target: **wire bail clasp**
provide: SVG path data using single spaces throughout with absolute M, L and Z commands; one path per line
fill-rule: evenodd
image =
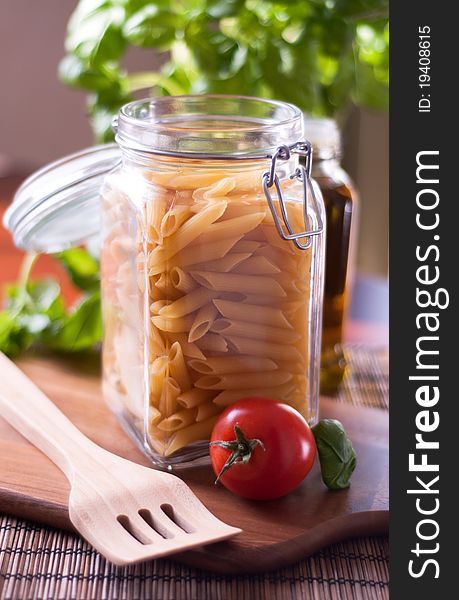
M 312 157 L 312 147 L 308 141 L 301 141 L 291 146 L 283 145 L 278 147 L 271 159 L 271 169 L 262 174 L 262 186 L 278 232 L 282 239 L 293 242 L 299 249 L 306 250 L 312 245 L 312 237 L 322 234 L 324 228 L 318 202 L 311 179 Z M 305 230 L 301 232 L 295 233 L 289 221 L 287 210 L 279 178 L 276 171 L 277 161 L 288 161 L 294 153 L 303 158 L 304 164 L 300 164 L 290 176 L 290 180 L 295 178 L 303 182 L 303 214 Z M 317 229 L 310 229 L 310 218 L 308 212 L 308 197 L 310 193 L 317 218 Z M 283 223 L 287 231 L 285 232 L 279 215 L 276 210 L 273 198 L 270 189 L 275 186 Z M 301 242 L 301 238 L 306 238 L 307 242 Z

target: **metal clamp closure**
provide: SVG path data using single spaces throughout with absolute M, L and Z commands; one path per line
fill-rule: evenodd
M 301 141 L 292 146 L 279 146 L 271 159 L 271 169 L 262 174 L 262 186 L 278 232 L 282 239 L 293 242 L 298 249 L 305 250 L 311 246 L 313 237 L 321 234 L 324 229 L 318 202 L 311 179 L 312 155 L 311 144 L 307 141 Z M 305 230 L 295 233 L 290 223 L 280 181 L 276 171 L 277 161 L 288 161 L 294 153 L 304 159 L 289 179 L 297 178 L 303 185 L 303 213 Z M 317 219 L 317 229 L 310 229 L 310 218 L 308 212 L 308 199 L 310 193 Z M 282 220 L 287 232 L 285 232 L 279 215 L 275 207 L 274 200 L 269 189 L 275 187 Z M 299 241 L 306 238 L 306 242 Z

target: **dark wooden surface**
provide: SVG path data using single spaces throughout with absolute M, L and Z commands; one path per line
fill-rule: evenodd
M 343 422 L 353 441 L 358 455 L 358 464 L 350 490 L 329 492 L 322 483 L 317 465 L 299 489 L 283 499 L 267 502 L 253 502 L 242 499 L 213 484 L 214 476 L 210 467 L 195 468 L 178 472 L 210 510 L 227 522 L 243 529 L 243 533 L 232 541 L 188 552 L 177 558 L 183 562 L 209 569 L 226 572 L 257 571 L 278 567 L 300 559 L 331 543 L 351 536 L 387 533 L 388 523 L 388 488 L 387 413 L 381 410 L 355 407 L 323 398 L 321 415 L 337 418 Z M 30 355 L 17 362 L 23 369 L 86 435 L 110 451 L 148 466 L 148 461 L 127 437 L 102 399 L 100 393 L 98 359 L 75 360 L 49 356 Z M 67 510 L 68 484 L 63 474 L 42 454 L 0 419 L 0 511 L 67 529 L 71 528 Z

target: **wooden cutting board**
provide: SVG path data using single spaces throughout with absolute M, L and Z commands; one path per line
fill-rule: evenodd
M 325 546 L 352 536 L 382 534 L 388 531 L 388 420 L 386 412 L 378 409 L 358 408 L 324 398 L 321 402 L 322 417 L 335 417 L 343 422 L 354 444 L 359 459 L 350 489 L 337 492 L 328 491 L 321 481 L 318 464 L 299 488 L 287 497 L 276 501 L 258 502 L 244 500 L 213 484 L 214 476 L 210 467 L 195 468 L 178 472 L 210 510 L 217 516 L 228 523 L 243 529 L 243 533 L 232 540 L 182 553 L 174 558 L 186 564 L 225 573 L 260 571 L 280 567 L 301 559 Z M 100 393 L 98 357 L 74 360 L 41 355 L 31 355 L 19 361 L 19 365 L 87 436 L 108 450 L 139 463 L 149 465 L 148 461 L 122 430 L 116 419 L 105 405 Z M 30 519 L 60 528 L 72 529 L 67 510 L 68 482 L 58 468 L 0 418 L 0 512 Z

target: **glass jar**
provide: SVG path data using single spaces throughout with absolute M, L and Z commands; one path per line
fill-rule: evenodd
M 103 356 L 103 393 L 108 403 L 156 466 L 169 467 L 199 463 L 208 453 L 208 442 L 214 423 L 223 409 L 242 397 L 260 395 L 282 401 L 296 408 L 311 424 L 317 421 L 323 275 L 324 214 L 320 191 L 310 177 L 311 147 L 303 139 L 302 115 L 296 106 L 252 98 L 221 96 L 159 97 L 130 103 L 121 109 L 115 126 L 118 151 L 112 146 L 89 150 L 48 168 L 42 176 L 54 175 L 54 182 L 66 180 L 67 211 L 79 204 L 78 220 L 86 236 L 95 231 L 83 217 L 82 204 L 94 207 L 102 173 L 106 172 L 101 195 L 101 272 L 104 327 Z M 20 246 L 54 245 L 49 236 L 44 245 L 46 225 L 28 235 L 18 234 L 26 197 L 35 204 L 39 203 L 32 191 L 36 178 L 22 187 L 6 220 Z M 54 198 L 56 236 L 63 241 L 59 224 L 59 202 Z M 82 232 L 67 236 L 65 244 L 83 240 Z
M 322 193 L 326 213 L 327 225 L 325 279 L 321 364 L 321 392 L 325 394 L 335 394 L 345 374 L 346 364 L 342 346 L 343 338 L 343 326 L 348 305 L 352 268 L 353 243 L 356 233 L 357 194 L 348 174 L 340 167 L 341 149 L 340 135 L 336 122 L 331 119 L 305 118 L 305 132 L 314 149 L 314 159 L 312 174 Z

